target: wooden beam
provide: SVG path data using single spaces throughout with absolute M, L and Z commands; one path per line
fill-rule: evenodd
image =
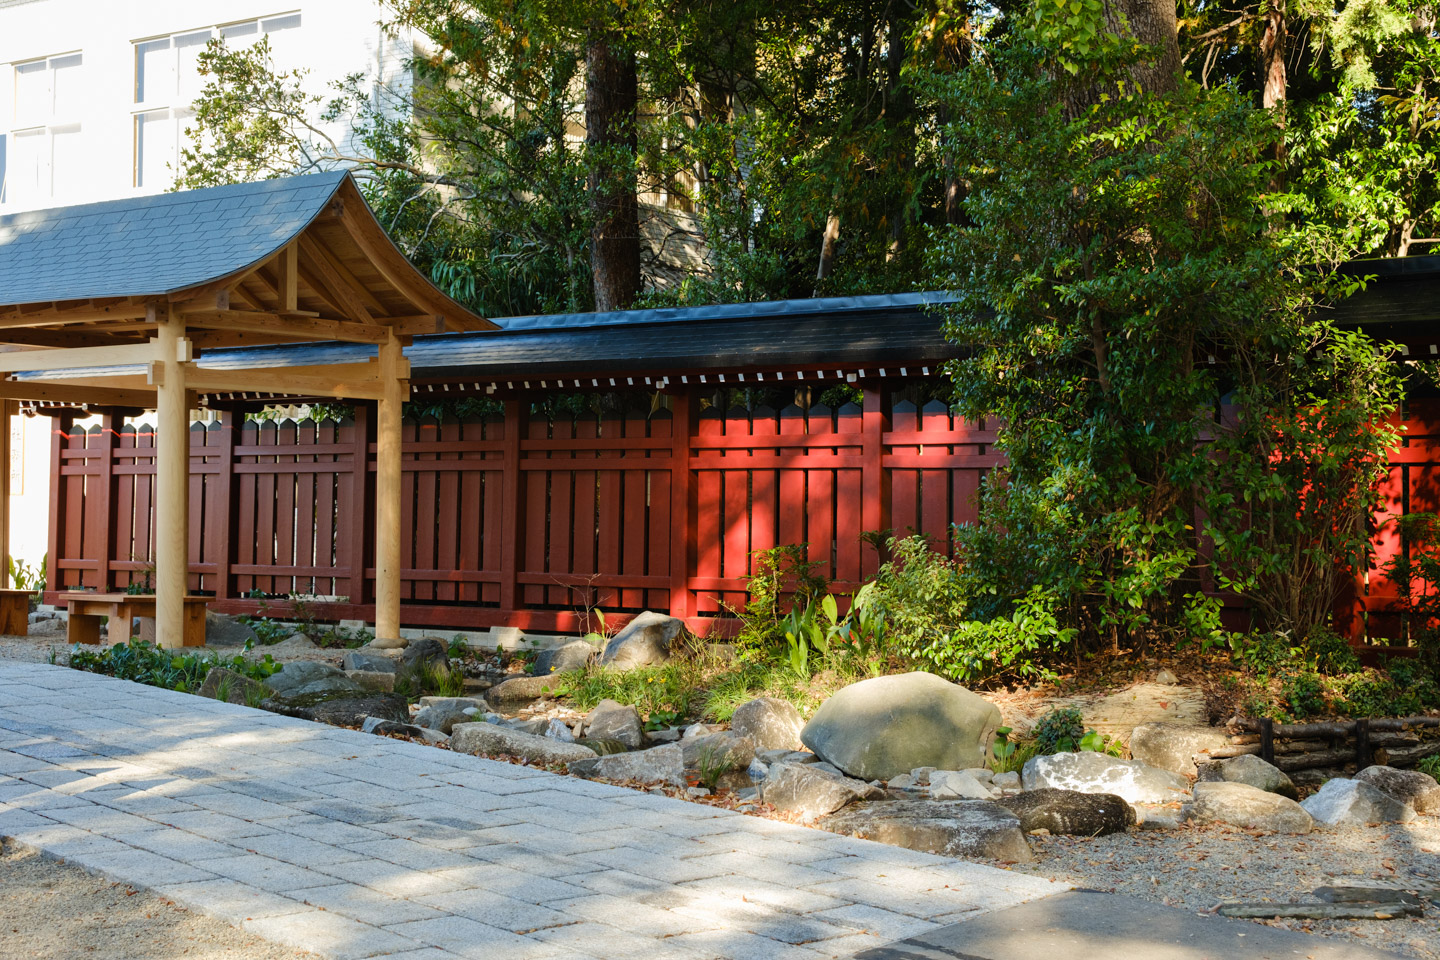
M 350 322 L 296 315 L 289 316 L 268 312 L 230 310 L 226 311 L 210 311 L 187 314 L 187 323 L 192 326 L 226 331 L 274 334 L 311 340 L 334 340 L 373 344 L 384 344 L 390 336 L 390 329 L 383 325 Z
M 339 277 L 359 296 L 366 307 L 373 314 L 382 314 L 386 312 L 386 308 L 331 250 L 327 246 L 322 240 L 306 240 L 312 256 L 317 255 L 324 259 Z
M 298 309 L 298 243 L 292 240 L 276 256 L 277 281 L 276 288 L 279 294 L 279 312 L 292 312 Z
M 143 303 L 127 301 L 119 304 L 100 306 L 87 305 L 57 310 L 53 304 L 34 304 L 8 308 L 0 313 L 0 328 L 51 326 L 70 323 L 120 319 L 144 319 L 146 308 Z
M 298 240 L 301 252 L 305 253 L 308 270 L 301 268 L 309 286 L 317 287 L 317 281 L 336 302 L 336 306 L 350 319 L 367 323 L 372 322 L 373 317 L 356 292 L 334 269 L 318 249 L 316 242 L 302 234 Z
M 147 337 L 148 332 L 143 323 L 121 330 L 97 329 L 93 327 L 69 328 L 43 328 L 35 329 L 13 328 L 0 333 L 0 343 L 21 346 L 64 348 L 143 342 Z
M 155 392 L 142 389 L 121 389 L 91 386 L 76 386 L 63 382 L 25 381 L 7 381 L 0 381 L 0 398 L 66 404 L 84 404 L 94 406 L 118 406 L 148 408 L 155 407 Z
M 49 371 L 90 367 L 119 366 L 150 363 L 172 359 L 161 355 L 161 345 L 159 339 L 151 339 L 145 343 L 104 346 L 79 347 L 67 349 L 39 349 L 0 353 L 0 374 L 26 371 Z M 189 341 L 181 339 L 185 355 L 175 358 L 182 362 L 190 361 Z

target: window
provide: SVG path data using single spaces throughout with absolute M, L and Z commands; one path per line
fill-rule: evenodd
M 85 161 L 79 120 L 83 110 L 82 54 L 71 54 L 14 64 L 14 126 L 7 135 L 0 135 L 0 204 L 37 204 L 73 193 L 85 183 Z
M 191 106 L 202 91 L 207 79 L 199 73 L 199 57 L 213 37 L 221 37 L 230 48 L 244 48 L 264 37 L 269 37 L 273 59 L 280 69 L 291 69 L 300 62 L 297 40 L 301 19 L 299 12 L 181 33 L 135 43 L 134 82 L 134 186 L 147 190 L 164 189 L 172 184 L 183 149 L 189 145 L 183 132 L 194 114 Z

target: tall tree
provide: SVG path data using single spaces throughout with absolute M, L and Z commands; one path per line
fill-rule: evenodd
M 586 42 L 585 127 L 589 161 L 588 188 L 591 217 L 591 262 L 595 309 L 601 311 L 623 309 L 632 305 L 641 292 L 641 243 L 637 189 L 637 132 L 638 86 L 636 54 L 613 8 L 592 19 Z

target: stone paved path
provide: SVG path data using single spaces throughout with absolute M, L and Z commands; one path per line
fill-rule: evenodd
M 385 956 L 416 960 L 469 957 L 491 960 L 812 960 L 853 954 L 1065 889 L 1061 884 L 657 796 L 276 715 L 59 667 L 0 660 L 0 835 L 235 923 L 264 938 L 339 958 Z

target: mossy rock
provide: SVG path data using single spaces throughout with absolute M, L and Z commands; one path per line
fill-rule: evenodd
M 594 738 L 584 737 L 574 741 L 579 745 L 584 746 L 592 750 L 599 756 L 603 756 L 626 753 L 628 749 L 624 743 L 617 739 L 609 738 Z

